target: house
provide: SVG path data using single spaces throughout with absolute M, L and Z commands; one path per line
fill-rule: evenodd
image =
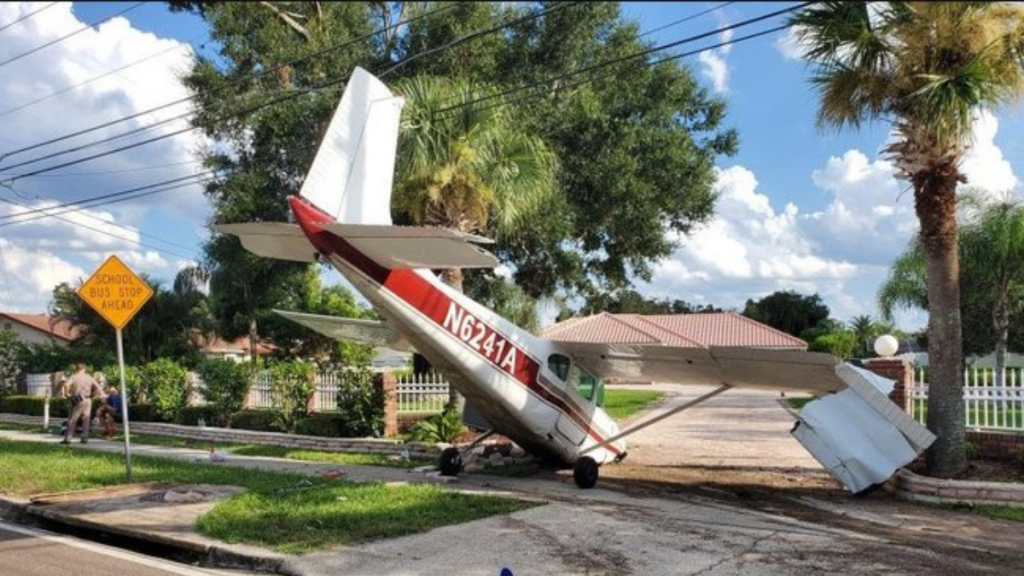
M 738 314 L 727 312 L 672 315 L 653 315 L 601 313 L 593 316 L 573 318 L 543 329 L 540 336 L 556 340 L 583 342 L 644 344 L 657 344 L 682 347 L 741 347 L 807 350 L 807 342 L 776 329 Z
M 28 314 L 9 312 L 0 312 L 0 330 L 11 330 L 23 344 L 41 344 L 51 342 L 64 347 L 77 338 L 78 332 L 69 322 L 43 314 Z
M 200 353 L 203 357 L 213 359 L 225 359 L 237 362 L 248 362 L 252 358 L 249 338 L 245 336 L 229 341 L 217 336 L 208 337 L 195 333 L 194 337 Z M 272 346 L 262 343 L 257 343 L 256 352 L 259 357 L 271 354 L 275 350 Z

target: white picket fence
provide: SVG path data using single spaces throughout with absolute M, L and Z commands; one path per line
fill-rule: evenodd
M 432 373 L 424 375 L 398 376 L 396 389 L 399 413 L 409 412 L 421 414 L 426 413 L 441 413 L 448 396 L 449 384 L 440 374 Z M 331 411 L 337 408 L 336 402 L 339 383 L 339 373 L 335 371 L 318 372 L 315 377 L 317 399 L 320 411 Z M 274 408 L 271 377 L 269 372 L 260 372 L 252 388 L 253 408 Z M 201 390 L 201 382 L 197 382 L 197 388 Z
M 1024 375 L 1020 368 L 1007 368 L 1004 372 L 1005 376 L 1002 384 L 997 386 L 992 369 L 967 368 L 964 373 L 965 422 L 968 429 L 985 429 L 1024 432 Z M 928 384 L 924 382 L 925 372 L 922 367 L 914 370 L 913 407 L 914 416 L 921 423 L 925 422 L 927 411 Z

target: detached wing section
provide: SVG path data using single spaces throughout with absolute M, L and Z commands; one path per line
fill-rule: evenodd
M 395 331 L 384 323 L 371 320 L 357 319 L 304 313 L 274 309 L 274 312 L 290 320 L 294 321 L 331 338 L 402 351 L 411 351 L 412 347 Z
M 558 341 L 559 346 L 565 349 L 588 371 L 600 377 L 611 377 L 691 384 L 718 385 L 726 384 L 734 387 L 800 391 L 819 393 L 837 391 L 846 385 L 834 372 L 839 361 L 829 354 L 787 350 L 718 347 L 705 348 L 636 344 L 616 344 Z
M 499 263 L 493 254 L 475 245 L 475 243 L 492 242 L 485 238 L 442 228 L 350 224 L 334 223 L 321 225 L 322 229 L 340 237 L 366 256 L 388 269 L 431 268 L 493 268 Z
M 316 257 L 316 250 L 297 224 L 256 222 L 252 223 L 223 224 L 213 226 L 213 229 L 219 232 L 238 236 L 244 248 L 250 252 L 263 257 L 302 262 L 314 262 Z

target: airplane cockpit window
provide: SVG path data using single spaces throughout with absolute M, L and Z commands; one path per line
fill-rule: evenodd
M 575 365 L 573 365 L 570 370 L 567 384 L 573 388 L 584 398 L 589 401 L 593 400 L 594 395 L 597 388 L 597 380 L 594 376 Z
M 571 361 L 569 357 L 559 354 L 551 354 L 548 359 L 548 369 L 563 381 L 567 380 L 570 371 Z

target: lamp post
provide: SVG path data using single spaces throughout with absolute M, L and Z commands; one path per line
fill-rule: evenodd
M 897 340 L 894 336 L 886 334 L 877 338 L 874 343 L 874 350 L 881 358 L 889 358 L 895 355 L 898 350 L 899 344 Z

